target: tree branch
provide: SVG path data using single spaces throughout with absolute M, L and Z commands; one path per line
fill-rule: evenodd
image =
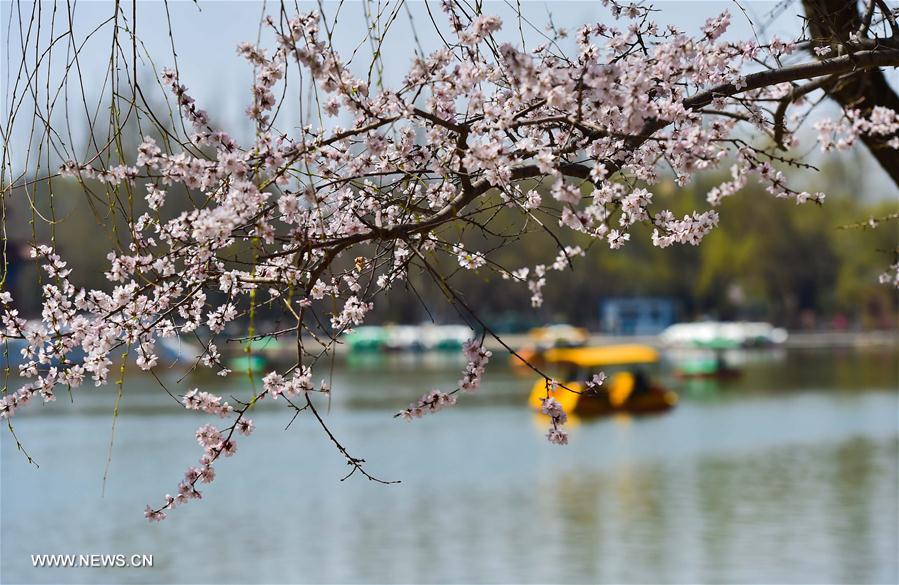
M 856 2 L 849 0 L 802 0 L 814 46 L 826 46 L 843 45 L 851 40 L 851 35 L 865 27 L 864 18 L 859 12 Z M 860 69 L 837 85 L 827 90 L 828 95 L 845 109 L 857 109 L 866 114 L 876 107 L 885 107 L 899 112 L 899 97 L 887 81 L 882 71 L 869 67 Z M 877 137 L 864 135 L 860 138 L 874 157 L 895 183 L 899 187 L 899 150 L 883 147 L 883 143 L 892 137 Z M 821 62 L 827 63 L 839 60 L 855 60 L 864 52 L 858 52 Z M 887 8 L 884 16 L 894 27 L 894 21 Z M 878 7 L 884 12 L 884 5 L 878 2 Z

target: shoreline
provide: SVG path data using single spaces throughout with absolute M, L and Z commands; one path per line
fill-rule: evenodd
M 876 331 L 849 331 L 807 332 L 803 331 L 789 332 L 789 336 L 783 344 L 760 347 L 736 348 L 744 350 L 779 348 L 784 349 L 838 349 L 847 348 L 896 347 L 899 343 L 899 330 L 878 330 Z M 664 343 L 659 335 L 611 335 L 591 332 L 586 345 L 641 344 L 660 349 L 674 349 Z M 532 342 L 525 333 L 499 335 L 506 345 L 516 350 L 526 347 Z M 506 348 L 494 338 L 489 335 L 485 338 L 484 346 L 494 352 L 507 352 Z M 332 346 L 336 355 L 343 355 L 349 353 L 349 347 L 344 343 L 339 343 Z M 303 340 L 307 348 L 323 347 L 311 337 Z M 401 351 L 392 353 L 415 353 Z

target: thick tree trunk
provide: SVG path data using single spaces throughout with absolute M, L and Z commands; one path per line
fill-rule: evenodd
M 864 19 L 855 0 L 803 0 L 803 5 L 808 21 L 809 30 L 814 46 L 830 46 L 849 41 L 852 34 L 860 30 Z M 850 74 L 842 78 L 840 82 L 827 90 L 828 95 L 846 109 L 857 109 L 867 113 L 876 106 L 883 106 L 899 112 L 899 96 L 890 86 L 881 70 L 875 69 Z M 865 136 L 861 138 L 872 154 L 898 187 L 899 185 L 899 150 L 884 147 L 884 139 Z

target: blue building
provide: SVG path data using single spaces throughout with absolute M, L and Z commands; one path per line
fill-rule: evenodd
M 599 305 L 601 330 L 606 333 L 620 335 L 648 335 L 657 334 L 675 322 L 675 303 L 673 299 L 664 297 L 620 297 L 601 300 Z

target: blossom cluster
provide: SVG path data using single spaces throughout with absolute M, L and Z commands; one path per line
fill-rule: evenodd
M 212 394 L 208 392 L 202 392 L 197 389 L 193 389 L 184 395 L 182 402 L 185 408 L 189 410 L 199 410 L 208 413 L 217 415 L 223 418 L 227 416 L 233 412 L 233 408 L 226 402 L 222 403 L 221 397 Z
M 217 477 L 212 464 L 221 456 L 230 457 L 236 452 L 237 446 L 233 435 L 235 430 L 242 435 L 249 436 L 255 428 L 254 422 L 250 419 L 239 416 L 230 428 L 220 429 L 209 423 L 200 427 L 195 432 L 196 440 L 203 449 L 203 453 L 199 460 L 199 466 L 188 468 L 179 484 L 176 495 L 166 494 L 163 505 L 158 508 L 147 505 L 145 509 L 145 518 L 150 521 L 161 521 L 167 517 L 167 511 L 195 499 L 202 499 L 202 494 L 196 487 L 197 483 L 209 484 Z M 194 390 L 190 400 L 185 395 L 184 404 L 187 409 L 197 409 L 191 405 L 204 404 L 200 409 L 225 416 L 219 405 L 221 398 L 210 395 L 199 397 Z
M 547 396 L 541 400 L 541 410 L 543 414 L 547 415 L 551 418 L 550 427 L 547 434 L 547 438 L 550 443 L 561 445 L 567 444 L 569 439 L 567 431 L 563 427 L 568 418 L 561 405 L 555 398 Z M 548 387 L 557 385 L 552 381 L 548 381 Z
M 557 255 L 555 261 L 549 266 L 540 263 L 532 268 L 523 267 L 516 270 L 500 272 L 503 279 L 513 279 L 517 281 L 526 282 L 531 295 L 530 300 L 532 306 L 536 308 L 543 305 L 543 289 L 547 283 L 546 278 L 548 270 L 561 271 L 572 266 L 573 259 L 585 255 L 584 249 L 579 246 L 564 246 Z
M 800 45 L 782 40 L 735 42 L 726 40 L 730 14 L 709 18 L 696 36 L 652 22 L 648 8 L 610 3 L 615 22 L 586 24 L 574 32 L 575 49 L 566 55 L 554 38 L 531 50 L 501 37 L 509 28 L 500 18 L 445 0 L 441 5 L 449 31 L 439 49 L 415 56 L 399 86 L 375 85 L 330 43 L 330 31 L 317 11 L 266 18 L 257 44 L 241 44 L 236 51 L 254 70 L 246 111 L 256 131 L 246 144 L 235 139 L 200 108 L 175 69 L 163 69 L 160 78 L 181 119 L 180 129 L 138 125 L 146 132 L 132 159 L 114 165 L 108 151 L 62 165 L 61 175 L 108 191 L 115 219 L 128 229 L 124 243 L 108 256 L 107 287 L 91 290 L 74 287 L 67 264 L 51 246 L 39 245 L 31 252 L 48 277 L 41 283 L 41 321 L 28 322 L 19 315 L 8 292 L 0 290 L 2 337 L 25 341 L 17 374 L 28 381 L 0 398 L 0 418 L 9 418 L 35 395 L 53 401 L 55 387 L 78 388 L 88 377 L 98 386 L 106 385 L 116 352 L 135 351 L 137 366 L 150 371 L 159 365 L 158 341 L 189 334 L 204 341 L 195 365 L 226 375 L 215 338 L 250 319 L 260 305 L 280 310 L 289 325 L 269 334 L 296 336 L 296 363 L 288 370 L 265 373 L 263 395 L 288 397 L 313 391 L 311 367 L 338 344 L 340 334 L 364 323 L 378 297 L 413 272 L 433 276 L 451 296 L 454 292 L 437 256 L 452 254 L 454 269 L 491 270 L 523 284 L 537 308 L 552 272 L 565 269 L 595 241 L 614 250 L 626 246 L 636 225 L 650 226 L 655 246 L 696 245 L 718 225 L 717 204 L 740 191 L 752 177 L 774 196 L 821 203 L 824 195 L 792 190 L 781 168 L 793 163 L 767 142 L 746 140 L 782 127 L 780 146 L 797 146 L 798 134 L 761 105 L 791 98 L 795 82 L 818 75 L 814 69 L 780 67 L 799 53 Z M 491 261 L 496 257 L 458 236 L 468 229 L 510 246 L 528 230 L 550 233 L 559 242 L 554 261 L 530 267 L 504 268 Z M 823 149 L 848 148 L 859 135 L 881 137 L 885 147 L 896 148 L 897 112 L 877 108 L 818 125 Z M 699 173 L 729 166 L 732 177 L 707 193 L 710 207 L 675 216 L 657 194 L 659 184 L 672 178 L 681 186 Z M 491 354 L 476 343 L 465 346 L 468 363 L 456 391 L 428 393 L 400 414 L 409 419 L 454 404 L 455 392 L 476 390 Z M 333 124 L 304 111 L 302 127 L 280 115 L 288 79 L 303 79 Z M 197 388 L 183 396 L 187 408 L 241 421 L 243 410 Z M 144 197 L 127 212 L 113 203 L 121 186 Z M 489 224 L 501 210 L 523 226 L 508 235 Z M 564 443 L 563 414 L 550 402 L 554 442 Z M 197 478 L 190 473 L 183 497 L 192 499 Z M 829 71 L 842 64 L 839 56 L 828 60 Z M 224 444 L 213 447 L 216 454 L 231 451 Z
M 462 379 L 458 382 L 458 387 L 465 392 L 473 392 L 477 390 L 480 385 L 487 363 L 492 355 L 491 351 L 485 349 L 482 344 L 475 340 L 470 340 L 463 345 L 463 354 L 467 357 L 468 361 L 464 370 Z
M 312 373 L 310 368 L 306 367 L 300 367 L 289 380 L 277 372 L 271 372 L 263 378 L 264 388 L 267 394 L 274 400 L 283 395 L 290 397 L 303 393 L 309 392 L 314 390 L 314 385 L 312 381 Z
M 899 149 L 899 115 L 896 111 L 883 106 L 875 106 L 867 116 L 859 110 L 845 110 L 841 119 L 835 120 L 828 118 L 815 122 L 814 126 L 818 133 L 820 147 L 825 152 L 833 150 L 849 150 L 861 136 L 868 136 L 881 139 L 883 148 Z
M 405 420 L 410 421 L 414 418 L 420 418 L 425 414 L 437 412 L 445 407 L 456 405 L 456 398 L 453 393 L 446 393 L 438 389 L 435 389 L 424 395 L 405 409 L 399 412 L 398 415 Z
M 586 383 L 587 389 L 593 391 L 598 391 L 599 389 L 607 378 L 606 372 L 598 372 L 591 377 Z
M 468 360 L 462 374 L 462 378 L 458 383 L 458 388 L 448 393 L 436 389 L 424 395 L 396 415 L 408 421 L 456 404 L 456 393 L 460 390 L 467 393 L 475 392 L 479 387 L 492 352 L 484 348 L 482 342 L 475 340 L 469 340 L 463 346 L 463 353 Z
M 878 277 L 881 284 L 891 285 L 896 288 L 899 288 L 899 261 L 889 266 L 888 270 L 883 273 Z

